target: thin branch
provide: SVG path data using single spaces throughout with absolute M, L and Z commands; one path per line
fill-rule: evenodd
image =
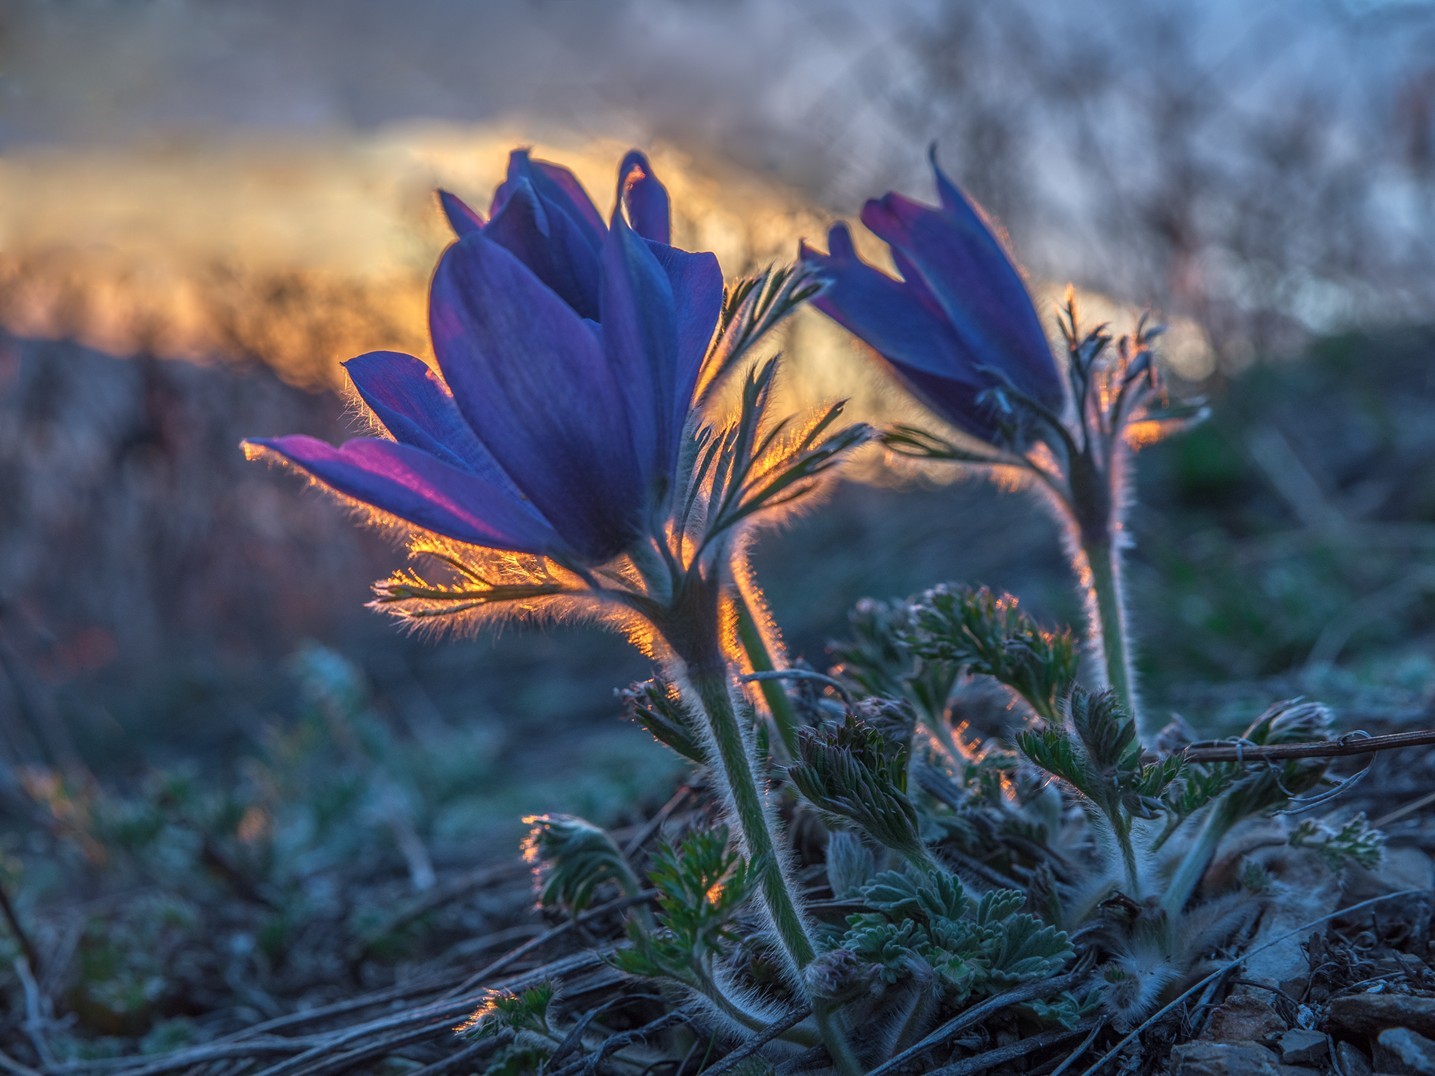
M 1376 829 L 1384 829 L 1398 819 L 1419 811 L 1435 802 L 1435 792 L 1430 792 L 1411 802 L 1405 804 L 1372 821 L 1371 826 Z
M 764 1046 L 794 1027 L 810 1014 L 804 1009 L 799 1009 L 768 1026 L 763 1032 L 746 1042 L 740 1047 L 727 1055 L 716 1065 L 704 1071 L 704 1076 L 721 1076 L 738 1068 L 741 1063 L 756 1053 Z
M 55 1057 L 45 1036 L 45 1020 L 41 992 L 30 965 L 24 957 L 18 957 L 12 964 L 23 986 L 25 1015 L 24 1029 L 43 1065 L 48 1068 L 54 1065 Z
M 973 1076 L 1082 1034 L 1086 1028 L 1080 1027 L 1073 1029 L 1059 1028 L 1025 1037 L 1015 1042 L 989 1050 L 932 1071 L 930 1076 Z M 1099 1022 L 1095 1030 L 1100 1030 Z
M 1101 1032 L 1107 1026 L 1108 1020 L 1103 1018 L 1095 1023 L 1082 1043 L 1055 1068 L 1048 1076 L 1063 1076 L 1091 1046 Z
M 1209 742 L 1192 745 L 1184 749 L 1181 756 L 1189 763 L 1248 762 L 1262 762 L 1293 759 L 1357 756 L 1383 751 L 1435 744 L 1435 730 L 1427 729 L 1409 732 L 1374 736 L 1351 734 L 1336 740 L 1270 745 L 1257 745 L 1238 742 Z
M 37 949 L 29 935 L 23 928 L 9 895 L 8 888 L 4 879 L 0 879 L 0 912 L 20 947 L 24 958 L 35 981 L 43 978 L 41 963 Z
M 0 1070 L 13 1076 L 43 1076 L 39 1071 L 14 1060 L 0 1051 Z

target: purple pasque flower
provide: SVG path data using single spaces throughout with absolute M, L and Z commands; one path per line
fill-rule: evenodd
M 981 214 L 941 170 L 931 154 L 940 204 L 933 208 L 892 193 L 866 203 L 860 216 L 866 227 L 889 245 L 900 280 L 872 267 L 859 258 L 845 223 L 831 228 L 826 255 L 802 244 L 801 260 L 827 278 L 828 286 L 813 304 L 875 349 L 887 362 L 901 381 L 934 412 L 965 432 L 990 443 L 1000 444 L 1006 427 L 997 391 L 1018 395 L 1052 413 L 1062 411 L 1065 391 L 1042 326 L 1020 274 Z
M 454 196 L 440 196 L 459 239 L 445 251 L 434 274 L 430 296 L 430 330 L 440 377 L 412 355 L 372 352 L 344 364 L 358 394 L 391 438 L 360 437 L 337 448 L 303 435 L 246 441 L 251 453 L 275 455 L 341 495 L 388 517 L 466 544 L 545 556 L 576 566 L 601 564 L 650 534 L 661 533 L 695 387 L 724 296 L 717 258 L 668 246 L 668 196 L 640 153 L 629 153 L 620 168 L 617 206 L 607 226 L 571 172 L 516 151 L 486 223 Z
M 601 263 L 603 246 L 609 230 L 596 207 L 572 173 L 561 166 L 531 159 L 527 150 L 517 149 L 510 154 L 507 177 L 494 193 L 488 221 L 453 194 L 439 191 L 440 204 L 458 238 L 481 231 L 511 253 L 585 319 L 600 320 Z M 631 227 L 643 238 L 667 246 L 670 242 L 670 211 L 667 191 L 654 175 L 645 155 L 632 150 L 620 164 L 619 197 Z

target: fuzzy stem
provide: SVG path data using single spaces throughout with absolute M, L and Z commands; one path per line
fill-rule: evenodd
M 712 736 L 712 744 L 729 793 L 729 807 L 757 878 L 762 897 L 784 950 L 798 972 L 814 959 L 815 948 L 793 894 L 795 888 L 784 875 L 783 864 L 774 839 L 774 824 L 760 791 L 753 760 L 733 703 L 730 680 L 725 664 L 703 663 L 699 665 L 689 664 L 688 674 Z
M 706 968 L 696 967 L 693 971 L 693 979 L 683 984 L 699 993 L 730 1020 L 753 1033 L 760 1033 L 770 1026 L 772 1020 L 747 1012 L 726 994 Z M 815 1046 L 819 1040 L 812 1030 L 801 1023 L 779 1036 L 784 1040 L 808 1048 Z
M 776 816 L 769 810 L 749 736 L 745 732 L 734 703 L 735 680 L 723 642 L 723 605 L 719 585 L 695 572 L 679 583 L 670 606 L 645 611 L 679 665 L 676 677 L 688 702 L 704 719 L 709 763 L 719 774 L 727 814 L 736 831 L 758 885 L 760 903 L 772 925 L 791 972 L 806 1001 L 811 1001 L 801 974 L 817 953 L 799 902 L 797 885 L 788 875 L 786 858 L 779 853 Z M 855 1058 L 837 1019 L 823 1004 L 813 1004 L 813 1016 L 820 1036 L 842 1076 L 860 1076 L 863 1070 Z
M 967 758 L 958 746 L 950 726 L 943 715 L 932 720 L 922 722 L 947 754 L 953 766 L 961 768 L 965 765 Z M 911 772 L 912 759 L 916 757 L 917 752 L 913 751 L 909 753 L 909 763 L 908 772 Z M 917 707 L 917 712 L 921 714 L 921 708 Z
M 738 640 L 754 672 L 772 672 L 777 670 L 777 665 L 753 606 L 754 602 L 744 588 L 738 588 L 734 601 Z M 780 680 L 759 680 L 759 687 L 788 758 L 797 759 L 797 716 L 786 690 Z
M 751 870 L 758 876 L 760 894 L 782 946 L 798 973 L 814 959 L 815 947 L 794 895 L 796 888 L 787 876 L 774 839 L 774 823 L 758 786 L 751 752 L 734 708 L 729 672 L 719 657 L 719 665 L 708 661 L 688 665 L 688 675 L 704 712 L 729 793 L 729 807 L 749 857 Z M 812 1012 L 822 1038 L 840 1073 L 855 1074 L 862 1072 L 833 1015 L 823 1005 L 814 1003 Z
M 1131 838 L 1131 827 L 1129 821 L 1116 818 L 1111 820 L 1112 830 L 1118 845 L 1131 891 L 1130 896 L 1138 901 L 1143 895 L 1138 864 Z
M 1195 839 L 1182 857 L 1167 887 L 1161 903 L 1169 915 L 1176 915 L 1185 907 L 1210 864 L 1218 845 L 1232 825 L 1233 820 L 1224 802 L 1217 802 L 1211 806 Z
M 813 1005 L 813 1018 L 837 1072 L 843 1076 L 863 1076 L 867 1068 L 860 1063 L 848 1042 L 848 1037 L 834 1006 L 824 1000 L 814 1000 Z
M 1113 690 L 1126 713 L 1135 720 L 1142 743 L 1149 743 L 1155 730 L 1147 727 L 1138 705 L 1127 624 L 1122 579 L 1121 553 L 1118 545 L 1108 538 L 1084 539 L 1079 548 L 1078 573 L 1087 584 L 1088 639 L 1099 649 L 1100 670 L 1104 680 L 1103 686 Z

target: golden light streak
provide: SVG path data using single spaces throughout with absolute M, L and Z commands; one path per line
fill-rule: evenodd
M 357 137 L 341 131 L 297 140 L 252 136 L 148 142 L 108 148 L 31 148 L 11 151 L 0 163 L 0 324 L 21 335 L 75 339 L 117 355 L 141 351 L 193 360 L 227 357 L 257 358 L 296 384 L 341 385 L 339 362 L 368 350 L 392 347 L 430 359 L 425 312 L 428 274 L 450 236 L 431 191 L 442 185 L 484 212 L 513 147 L 531 143 L 531 131 L 517 124 L 477 126 L 418 121 L 394 125 Z M 716 252 L 729 278 L 794 257 L 798 238 L 821 241 L 831 217 L 796 190 L 733 166 L 716 153 L 699 159 L 659 147 L 645 147 L 672 197 L 675 243 Z M 932 424 L 837 327 L 813 314 L 791 321 L 775 341 L 793 365 L 787 388 L 804 407 L 819 399 L 852 397 L 851 417 L 878 423 L 901 421 Z M 531 146 L 536 156 L 570 165 L 606 213 L 614 163 L 630 147 L 624 142 L 552 130 L 550 140 Z M 1178 375 L 1196 379 L 1212 370 L 1211 348 L 1192 324 L 1174 321 L 1161 349 Z M 1125 325 L 1136 313 L 1095 295 L 1082 297 L 1096 319 Z M 887 248 L 858 225 L 852 232 L 863 257 L 891 271 Z M 891 481 L 874 452 L 851 474 Z M 1037 308 L 1046 316 L 1059 289 L 1037 287 Z M 953 469 L 926 467 L 929 480 L 947 480 Z

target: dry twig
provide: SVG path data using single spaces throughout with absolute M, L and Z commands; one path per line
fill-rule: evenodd
M 1182 757 L 1190 763 L 1249 763 L 1311 758 L 1327 758 L 1364 755 L 1383 751 L 1435 744 L 1435 730 L 1426 729 L 1409 732 L 1371 736 L 1351 734 L 1336 740 L 1270 745 L 1258 745 L 1235 741 L 1207 742 L 1190 745 L 1183 750 Z

